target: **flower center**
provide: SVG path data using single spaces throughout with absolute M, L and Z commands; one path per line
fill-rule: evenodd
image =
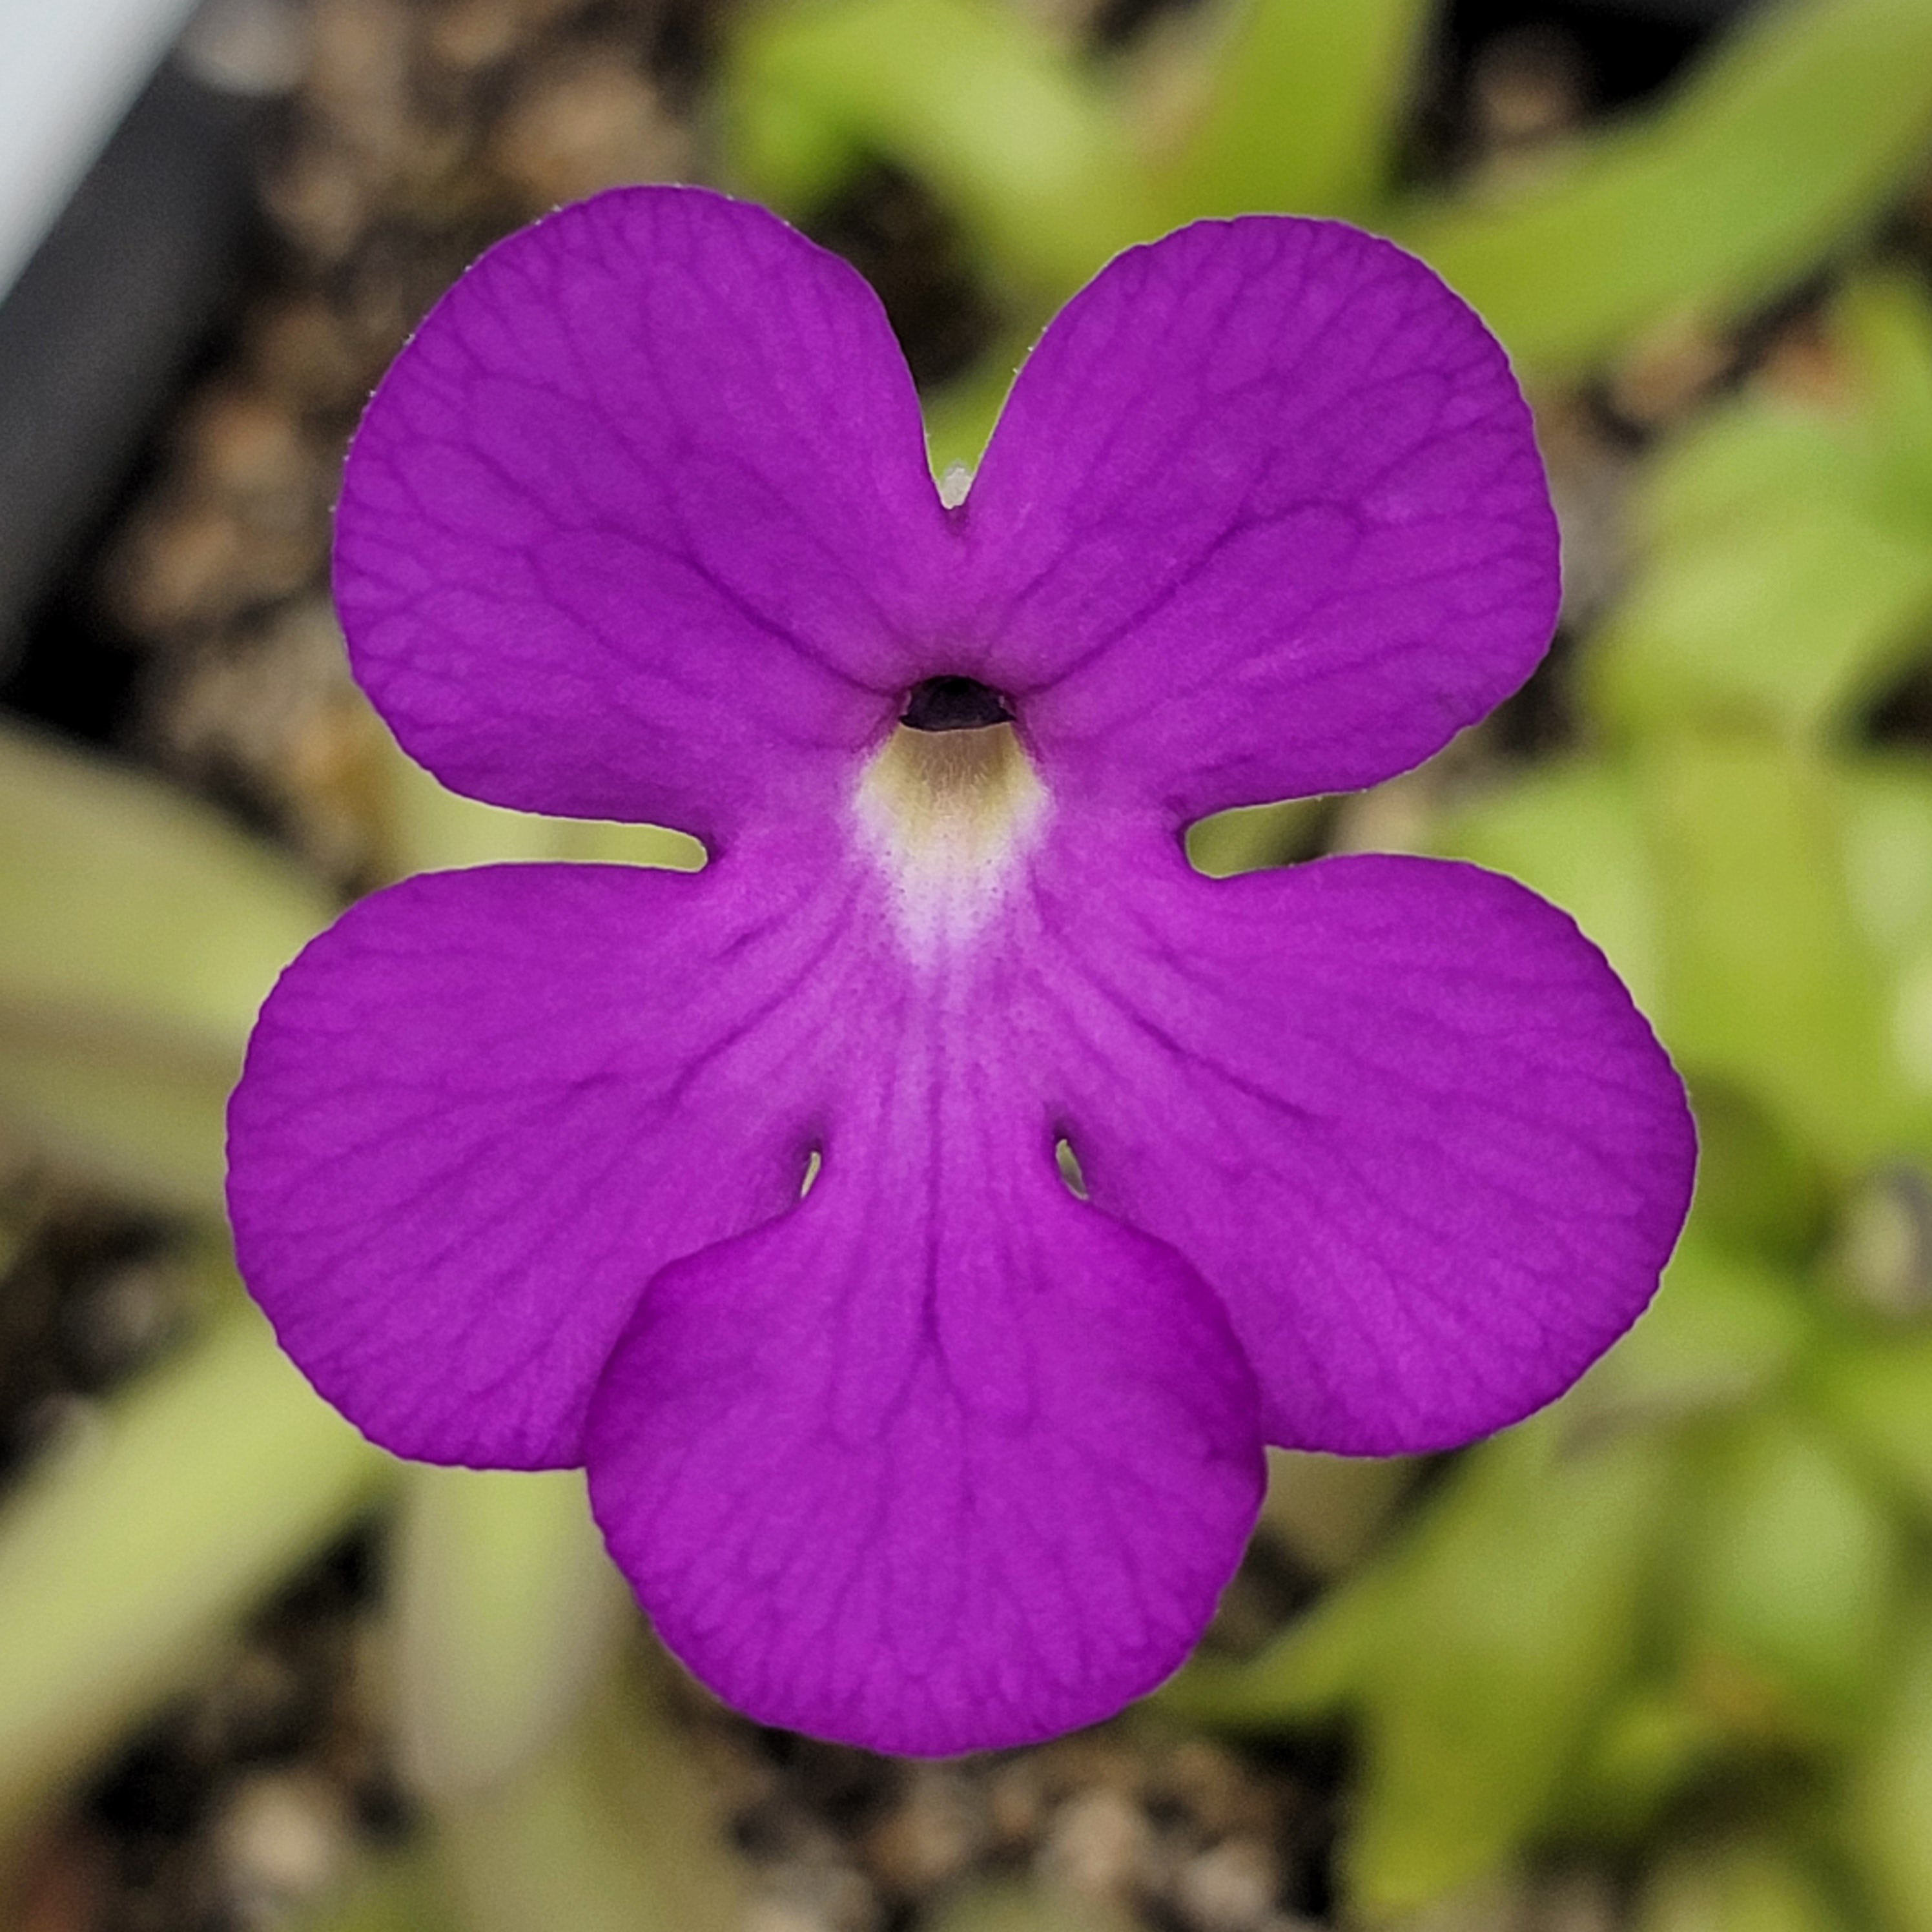
M 900 722 L 913 730 L 930 733 L 948 732 L 982 728 L 1011 722 L 1012 714 L 997 692 L 976 680 L 958 676 L 940 676 L 923 680 L 912 689 Z
M 1030 842 L 1045 812 L 1048 799 L 1019 742 L 1008 710 L 995 692 L 968 678 L 940 677 L 926 680 L 912 691 L 902 718 L 860 778 L 854 802 L 862 837 L 885 874 L 902 934 L 915 954 L 927 956 L 977 929 L 1008 890 L 1015 860 Z

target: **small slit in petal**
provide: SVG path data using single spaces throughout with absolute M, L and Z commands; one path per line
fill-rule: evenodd
M 1074 1197 L 1084 1202 L 1090 1198 L 1079 1161 L 1067 1139 L 1063 1136 L 1056 1142 L 1054 1152 L 1056 1162 L 1061 1182 Z
M 809 1195 L 816 1183 L 822 1168 L 821 1152 L 816 1146 L 808 1150 L 802 1172 L 799 1192 L 801 1200 Z

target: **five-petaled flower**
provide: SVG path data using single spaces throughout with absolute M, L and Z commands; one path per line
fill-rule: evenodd
M 1186 864 L 1183 828 L 1222 807 L 1363 786 L 1415 764 L 1521 683 L 1546 647 L 1557 600 L 1556 534 L 1526 411 L 1499 350 L 1470 311 L 1415 260 L 1344 226 L 1274 217 L 1202 224 L 1118 258 L 1062 312 L 1026 363 L 965 500 L 944 503 L 927 468 L 917 401 L 878 304 L 854 272 L 762 211 L 701 190 L 640 188 L 567 208 L 495 248 L 445 298 L 380 387 L 352 447 L 338 520 L 335 588 L 356 674 L 406 749 L 454 789 L 512 807 L 684 827 L 709 850 L 700 873 L 528 864 L 416 878 L 356 904 L 292 965 L 266 1006 L 231 1112 L 232 1219 L 244 1277 L 314 1384 L 380 1444 L 430 1460 L 521 1468 L 585 1463 L 598 1521 L 662 1637 L 703 1680 L 758 1719 L 886 1749 L 934 1754 L 1029 1740 L 1103 1716 L 1171 1672 L 1208 1620 L 1256 1513 L 1266 1442 L 1370 1454 L 1439 1448 L 1516 1419 L 1564 1389 L 1644 1306 L 1686 1208 L 1693 1142 L 1679 1083 L 1616 979 L 1566 917 L 1509 881 L 1453 863 L 1360 856 L 1212 883 Z M 1060 1179 L 1064 1139 L 1091 1198 Z

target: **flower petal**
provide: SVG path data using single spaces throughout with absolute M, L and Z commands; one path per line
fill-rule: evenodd
M 1389 244 L 1334 223 L 1263 215 L 1196 225 L 1118 258 L 1060 313 L 1022 370 L 968 500 L 966 530 L 986 594 L 975 625 L 994 644 L 984 676 L 1018 695 L 1048 786 L 1148 800 L 1188 818 L 1226 806 L 1364 785 L 1420 761 L 1517 687 L 1542 656 L 1554 624 L 1558 592 L 1557 534 L 1527 412 L 1500 349 L 1474 314 L 1426 267 Z
M 932 1755 L 1023 1743 L 1101 1718 L 1161 1681 L 1184 1659 L 1236 1564 L 1258 1503 L 1262 1472 L 1252 1381 L 1214 1296 L 1174 1252 L 1071 1198 L 1054 1174 L 1049 1135 L 994 1120 L 976 1070 L 974 1100 L 904 1082 L 868 1125 L 827 1142 L 820 1180 L 795 1214 L 669 1268 L 656 1280 L 593 1404 L 587 1441 L 592 1500 L 608 1541 L 667 1643 L 706 1684 L 756 1719 L 884 1750 Z
M 1115 904 L 1070 890 L 1049 914 L 1070 962 L 1059 992 L 1076 1051 L 1063 1071 L 1074 1100 L 1067 1127 L 1095 1202 L 1174 1245 L 1221 1293 L 1259 1379 L 1271 1441 L 1353 1454 L 1437 1449 L 1512 1422 L 1557 1395 L 1642 1311 L 1688 1206 L 1695 1143 L 1680 1082 L 1618 980 L 1567 916 L 1510 881 L 1462 865 L 1399 857 L 1348 857 L 1216 884 L 1193 878 L 1176 860 L 1160 882 Z
M 334 586 L 356 674 L 408 751 L 454 788 L 504 805 L 573 815 L 658 820 L 722 838 L 752 812 L 818 803 L 838 783 L 853 747 L 875 739 L 914 676 L 905 656 L 946 546 L 946 520 L 926 467 L 920 413 L 909 376 L 877 300 L 856 273 L 760 209 L 695 188 L 620 189 L 560 212 L 492 248 L 436 306 L 379 388 L 352 447 L 337 524 Z
M 289 968 L 264 1008 L 230 1111 L 230 1207 L 241 1270 L 288 1351 L 322 1394 L 386 1448 L 430 1460 L 523 1468 L 575 1463 L 590 1388 L 652 1275 L 674 1258 L 752 1226 L 794 1202 L 814 1126 L 805 1065 L 826 1027 L 814 976 L 841 914 L 773 868 L 736 864 L 690 876 L 622 868 L 520 866 L 416 878 L 354 906 Z

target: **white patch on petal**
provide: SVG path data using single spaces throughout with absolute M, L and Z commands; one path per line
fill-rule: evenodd
M 866 770 L 857 788 L 854 806 L 862 839 L 884 872 L 902 934 L 914 957 L 928 960 L 977 932 L 1012 887 L 1019 860 L 1037 836 L 1048 802 L 1009 723 L 964 730 L 925 732 L 898 726 Z
M 973 472 L 964 463 L 956 460 L 949 464 L 938 480 L 938 492 L 943 506 L 950 510 L 964 504 L 972 484 Z

